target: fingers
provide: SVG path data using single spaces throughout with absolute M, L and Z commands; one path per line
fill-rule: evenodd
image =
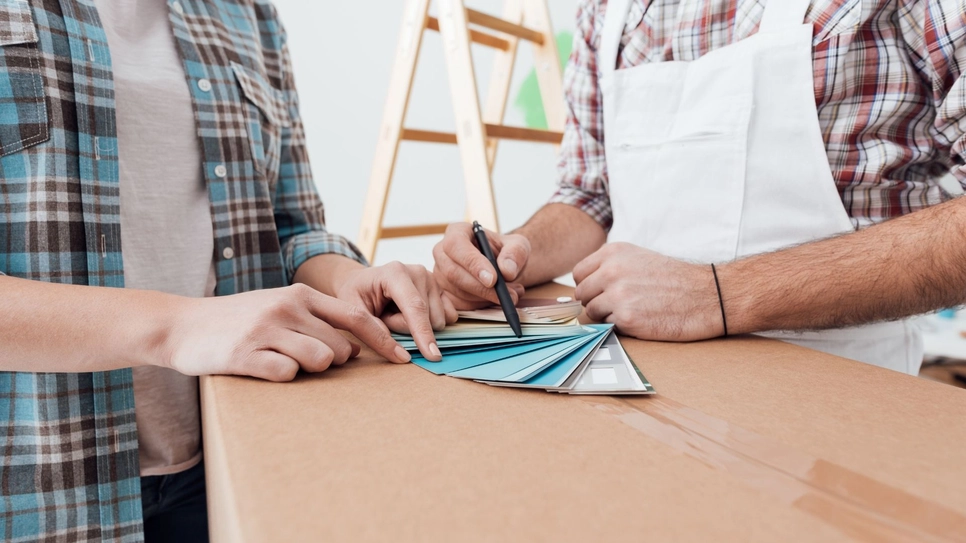
M 613 304 L 609 303 L 606 296 L 598 296 L 587 304 L 585 304 L 585 312 L 588 318 L 589 318 L 595 322 L 609 322 L 608 320 L 611 316 L 613 312 Z
M 323 344 L 331 351 L 333 356 L 330 362 L 340 366 L 358 354 L 358 346 L 354 346 L 351 342 L 327 323 L 321 321 L 308 311 L 302 317 L 291 326 L 292 332 L 298 335 L 307 337 Z M 303 360 L 296 354 L 282 348 L 277 350 L 292 357 L 301 363 Z M 324 368 L 315 371 L 324 371 Z M 307 367 L 306 371 L 310 371 Z
M 522 284 L 516 283 L 510 283 L 507 285 L 512 299 L 513 297 L 514 304 L 518 303 L 520 299 L 522 299 L 525 293 L 525 288 Z
M 519 235 L 508 235 L 503 237 L 502 242 L 503 246 L 498 255 L 497 261 L 506 282 L 517 280 L 528 261 L 531 249 L 530 244 L 528 239 Z
M 430 308 L 429 303 L 417 288 L 409 274 L 406 267 L 400 264 L 392 264 L 384 267 L 383 286 L 388 297 L 393 300 L 405 319 L 411 334 L 419 350 L 427 360 L 437 361 L 442 359 L 436 342 L 430 317 Z
M 433 330 L 439 331 L 446 327 L 447 321 L 447 316 L 443 301 L 441 290 L 438 284 L 431 274 L 423 266 L 411 265 L 407 267 L 415 285 L 427 301 L 429 306 L 429 312 L 430 320 Z
M 594 272 L 584 278 L 578 284 L 574 294 L 575 298 L 581 302 L 585 306 L 604 292 L 607 287 L 609 282 L 606 274 L 599 268 Z
M 447 325 L 455 323 L 459 318 L 458 312 L 451 298 L 444 293 L 441 296 L 442 306 L 443 304 L 445 322 Z
M 273 347 L 278 352 L 295 361 L 305 371 L 311 373 L 318 373 L 326 370 L 332 365 L 336 357 L 334 350 L 330 346 L 316 338 L 289 330 L 284 330 L 277 339 Z M 352 352 L 348 341 L 345 341 L 346 345 L 345 359 Z
M 457 297 L 472 302 L 476 300 L 484 300 L 493 304 L 500 303 L 494 289 L 485 285 L 468 271 L 452 261 L 446 253 L 441 253 L 436 256 L 436 270 L 445 280 L 448 284 L 447 288 L 453 292 Z
M 400 313 L 389 313 L 382 316 L 381 319 L 392 332 L 403 334 L 409 334 L 409 328 L 404 315 Z
M 379 354 L 390 361 L 398 363 L 407 363 L 411 361 L 411 356 L 392 338 L 388 329 L 381 321 L 359 306 L 347 303 L 324 295 L 309 287 L 304 296 L 309 309 L 314 316 L 327 322 L 337 328 L 350 332 Z
M 252 354 L 238 372 L 232 372 L 237 375 L 245 375 L 273 382 L 288 382 L 294 379 L 300 367 L 296 361 L 285 355 L 271 350 L 262 350 Z
M 448 265 L 443 271 L 451 281 L 455 282 L 459 270 L 464 270 L 484 287 L 491 288 L 496 284 L 496 278 L 493 266 L 476 245 L 471 225 L 464 223 L 449 225 L 444 240 L 437 245 L 438 251 L 434 249 L 434 256 L 438 256 L 437 253 L 445 254 L 449 260 Z M 500 249 L 494 247 L 494 252 Z
M 458 294 L 449 288 L 446 288 L 443 295 L 457 311 L 462 311 L 479 309 L 493 305 L 492 302 L 485 300 L 480 300 L 475 297 L 469 297 L 468 295 Z
M 605 257 L 604 250 L 608 247 L 606 246 L 586 258 L 575 266 L 573 272 L 574 280 L 578 285 L 599 268 Z

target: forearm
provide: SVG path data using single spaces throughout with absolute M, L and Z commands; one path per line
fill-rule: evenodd
M 718 267 L 729 333 L 748 333 L 767 330 L 826 329 L 901 318 L 940 308 L 960 305 L 966 301 L 966 246 L 963 242 L 963 234 L 966 230 L 966 199 L 959 199 L 858 232 L 773 253 L 752 257 Z
M 106 371 L 128 367 L 163 364 L 165 356 L 163 347 L 173 327 L 179 298 L 155 292 L 53 284 L 0 276 L 0 371 L 44 372 L 63 373 Z
M 514 232 L 527 238 L 532 246 L 529 261 L 520 280 L 526 286 L 542 284 L 571 271 L 576 264 L 600 248 L 606 241 L 607 235 L 603 228 L 588 215 L 576 207 L 565 204 L 549 204 L 538 211 L 525 225 Z

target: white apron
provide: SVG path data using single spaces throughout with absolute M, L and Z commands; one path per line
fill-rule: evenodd
M 813 87 L 812 25 L 804 23 L 809 0 L 772 0 L 767 3 L 759 33 L 734 44 L 711 52 L 695 61 L 650 63 L 624 70 L 616 70 L 619 48 L 631 0 L 609 0 L 600 48 L 607 170 L 614 223 L 608 240 L 629 242 L 678 259 L 704 263 L 720 263 L 855 230 L 834 184 L 819 126 Z M 922 339 L 914 324 L 903 321 L 821 332 L 783 332 L 763 334 L 811 348 L 910 374 L 917 374 L 922 360 Z

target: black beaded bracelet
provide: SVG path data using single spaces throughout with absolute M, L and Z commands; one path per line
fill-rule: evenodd
M 725 312 L 723 305 L 723 299 L 722 295 L 719 281 L 716 268 L 714 264 L 711 264 L 711 266 L 714 277 L 721 313 L 724 331 L 724 337 L 728 337 L 728 330 Z

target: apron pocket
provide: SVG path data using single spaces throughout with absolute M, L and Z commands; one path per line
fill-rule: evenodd
M 714 112 L 705 108 L 679 112 L 666 139 L 658 144 L 623 148 L 627 156 L 618 158 L 621 163 L 630 159 L 623 177 L 632 176 L 645 181 L 635 188 L 619 186 L 617 192 L 635 202 L 635 210 L 621 205 L 622 213 L 639 215 L 630 222 L 640 224 L 638 244 L 671 257 L 706 263 L 731 261 L 736 257 L 744 197 L 748 132 L 751 110 L 750 97 L 746 99 L 720 103 Z M 632 163 L 649 171 L 629 172 Z
M 728 138 L 736 137 L 747 140 L 747 133 L 751 109 L 752 97 L 748 95 L 735 97 L 727 100 L 723 100 L 714 107 L 708 107 L 685 109 L 679 111 L 673 123 L 668 137 L 669 141 L 681 141 L 697 139 L 708 139 L 717 137 Z
M 26 0 L 0 0 L 0 80 L 7 84 L 0 86 L 0 156 L 10 155 L 49 139 L 48 113 L 46 105 L 46 96 L 38 46 L 38 38 L 31 9 Z

